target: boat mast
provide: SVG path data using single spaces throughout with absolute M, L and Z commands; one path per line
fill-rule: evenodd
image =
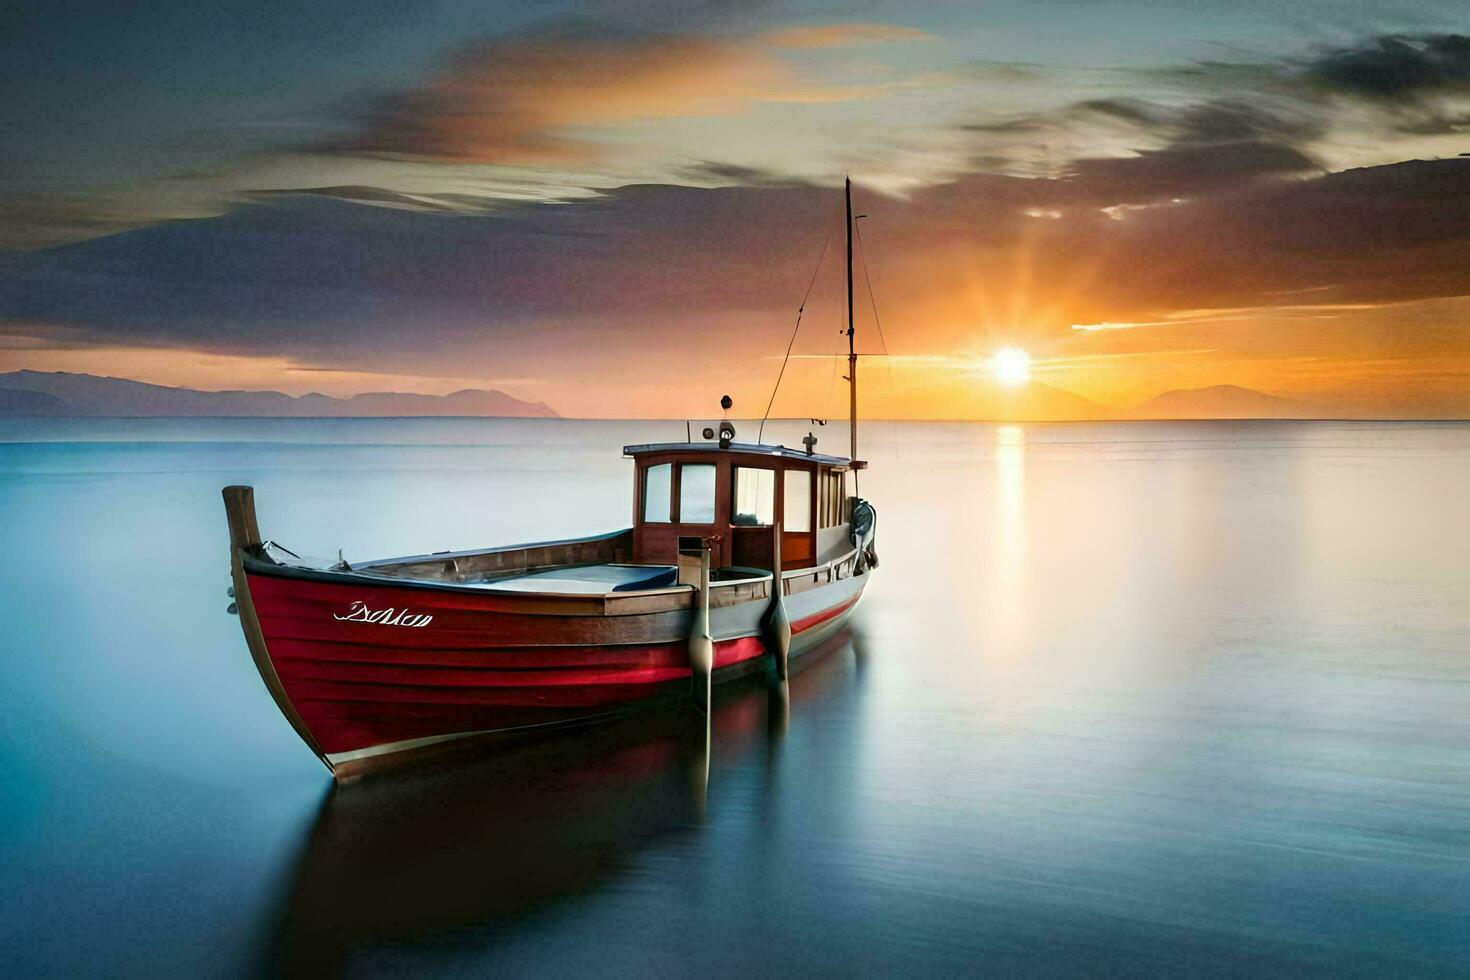
M 850 459 L 855 462 L 857 458 L 857 360 L 854 344 L 853 276 L 853 243 L 852 182 L 848 176 L 845 183 L 846 217 L 846 267 L 847 313 L 848 325 L 846 330 L 849 346 L 850 420 Z

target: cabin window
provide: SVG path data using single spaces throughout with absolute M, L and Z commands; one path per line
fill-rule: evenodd
M 830 528 L 843 523 L 841 518 L 842 502 L 842 477 L 840 472 L 825 470 L 820 472 L 818 477 L 819 497 L 818 503 L 820 528 Z
M 829 493 L 829 503 L 831 526 L 837 526 L 845 523 L 845 515 L 844 476 L 842 472 L 837 471 L 828 473 Z
M 680 487 L 679 522 L 689 524 L 712 524 L 715 520 L 715 500 L 716 466 L 712 464 L 683 464 L 680 468 Z
M 734 485 L 734 512 L 732 524 L 739 526 L 769 526 L 774 523 L 775 505 L 775 471 L 767 468 L 736 467 Z
M 808 470 L 789 469 L 784 472 L 784 507 L 783 532 L 808 532 L 812 529 L 811 516 L 811 474 Z
M 661 464 L 646 467 L 643 490 L 643 522 L 648 523 L 669 523 L 671 519 L 671 498 L 672 464 Z

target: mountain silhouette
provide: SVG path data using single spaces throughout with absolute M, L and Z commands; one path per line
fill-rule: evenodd
M 1178 389 L 1165 392 L 1134 407 L 1129 414 L 1134 418 L 1151 419 L 1232 419 L 1313 417 L 1321 412 L 1310 404 L 1235 385 L 1224 384 L 1195 389 Z
M 465 389 L 446 396 L 389 392 L 365 393 L 342 399 L 314 393 L 296 397 L 275 391 L 206 391 L 157 385 L 116 378 L 61 372 L 22 371 L 0 374 L 0 415 L 156 416 L 161 417 L 367 417 L 416 416 L 559 417 L 544 403 L 520 400 L 497 390 Z

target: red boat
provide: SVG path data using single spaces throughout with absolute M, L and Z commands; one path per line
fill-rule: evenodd
M 731 423 L 703 430 L 704 441 L 626 446 L 635 473 L 633 526 L 595 537 L 316 567 L 261 539 L 250 486 L 225 487 L 235 602 L 249 648 L 266 686 L 297 733 L 339 779 L 506 733 L 589 722 L 666 701 L 690 699 L 707 711 L 713 684 L 768 667 L 784 679 L 789 659 L 842 628 L 875 569 L 875 510 L 855 495 L 856 453 L 856 354 L 852 352 L 850 182 L 848 186 L 848 316 L 852 459 L 818 454 L 809 436 L 804 450 L 735 442 Z

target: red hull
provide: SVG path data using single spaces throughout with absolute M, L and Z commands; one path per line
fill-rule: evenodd
M 691 673 L 686 645 L 690 614 L 673 610 L 625 616 L 566 615 L 522 609 L 500 597 L 472 592 L 348 584 L 249 572 L 245 576 L 268 656 L 287 699 L 322 755 L 337 756 L 413 741 L 571 722 L 616 713 L 659 698 L 689 698 Z M 745 635 L 715 642 L 715 675 L 740 673 L 767 652 L 759 637 Z M 819 629 L 847 611 L 857 600 L 856 594 L 792 623 L 793 636 Z M 356 602 L 364 611 L 393 611 L 378 622 L 353 617 Z

